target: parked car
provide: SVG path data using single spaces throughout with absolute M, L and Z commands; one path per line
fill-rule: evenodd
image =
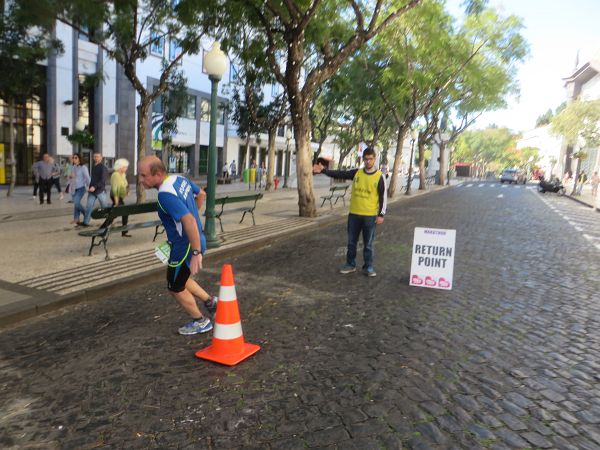
M 505 169 L 502 173 L 500 179 L 501 183 L 505 183 L 505 182 L 518 184 L 519 183 L 525 184 L 527 180 L 525 173 L 517 169 Z

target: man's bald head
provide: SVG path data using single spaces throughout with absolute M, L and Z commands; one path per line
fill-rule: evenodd
M 141 159 L 138 164 L 138 168 L 144 166 L 148 168 L 151 175 L 156 175 L 160 173 L 164 174 L 168 173 L 165 166 L 161 159 L 153 155 L 151 156 L 146 156 Z
M 162 161 L 157 156 L 147 156 L 138 161 L 138 172 L 139 180 L 147 189 L 152 188 L 158 188 L 162 183 L 166 177 L 167 171 Z

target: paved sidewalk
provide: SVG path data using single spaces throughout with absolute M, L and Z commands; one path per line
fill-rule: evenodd
M 599 197 L 593 198 L 591 194 L 591 186 L 588 182 L 583 188 L 581 194 L 575 195 L 569 195 L 570 198 L 574 200 L 587 205 L 594 208 L 600 212 L 600 202 Z M 569 194 L 572 190 L 572 186 L 570 186 L 567 191 Z
M 7 198 L 4 190 L 0 190 L 0 230 L 4 257 L 0 261 L 0 325 L 9 323 L 49 311 L 65 305 L 106 295 L 127 285 L 153 280 L 164 276 L 164 267 L 154 255 L 153 228 L 131 231 L 133 237 L 124 239 L 118 234 L 112 235 L 108 243 L 111 259 L 106 262 L 103 248 L 95 247 L 92 257 L 87 255 L 91 239 L 78 236 L 79 228 L 71 224 L 72 204 L 67 203 L 67 196 L 61 201 L 57 196 L 51 205 L 42 205 L 32 199 L 30 187 L 18 187 L 13 197 Z M 252 226 L 252 217 L 247 217 L 240 225 L 241 212 L 223 213 L 224 233 L 219 234 L 222 244 L 220 248 L 209 250 L 205 258 L 206 266 L 210 266 L 213 262 L 252 250 L 311 227 L 317 227 L 347 217 L 347 207 L 340 201 L 333 209 L 326 204 L 322 208 L 320 198 L 330 188 L 330 178 L 314 177 L 318 216 L 313 219 L 298 217 L 297 189 L 279 189 L 264 196 L 259 202 L 255 212 L 257 226 Z M 248 193 L 248 185 L 239 182 L 229 185 L 217 185 L 217 195 L 228 193 Z M 156 219 L 156 213 L 132 217 L 130 222 Z M 147 191 L 147 200 L 156 198 L 156 191 Z M 135 203 L 135 197 L 133 193 L 126 199 L 126 203 Z M 398 193 L 396 200 L 406 197 Z M 415 189 L 412 196 L 422 193 Z M 429 190 L 441 189 L 433 185 Z M 165 238 L 159 234 L 157 242 Z M 94 221 L 98 227 L 102 221 Z

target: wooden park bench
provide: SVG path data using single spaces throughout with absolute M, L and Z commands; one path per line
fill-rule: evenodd
M 221 232 L 224 232 L 221 217 L 225 211 L 225 205 L 233 203 L 248 203 L 253 202 L 251 206 L 245 206 L 234 209 L 228 209 L 227 212 L 238 211 L 242 211 L 243 213 L 239 223 L 242 223 L 247 213 L 251 214 L 253 222 L 253 225 L 256 225 L 255 221 L 254 212 L 258 200 L 264 196 L 262 193 L 252 194 L 234 196 L 233 195 L 217 198 L 215 200 L 215 206 L 221 205 L 221 210 L 214 217 L 219 220 Z
M 329 192 L 327 195 L 320 197 L 323 199 L 321 207 L 322 207 L 326 201 L 329 201 L 331 209 L 334 206 L 332 205 L 337 204 L 338 199 L 342 199 L 345 207 L 345 195 L 350 184 L 343 185 L 339 185 L 330 187 Z M 331 201 L 335 198 L 335 202 Z
M 162 227 L 162 223 L 159 219 L 150 221 L 130 223 L 124 226 L 115 224 L 115 220 L 124 216 L 133 216 L 157 211 L 158 203 L 157 201 L 145 203 L 119 206 L 97 209 L 92 212 L 92 218 L 108 220 L 112 218 L 112 223 L 107 227 L 101 227 L 97 229 L 80 231 L 78 234 L 85 237 L 91 237 L 92 241 L 89 250 L 89 256 L 92 256 L 93 247 L 103 245 L 105 252 L 105 260 L 110 260 L 107 244 L 109 238 L 112 233 L 128 231 L 138 229 L 155 227 L 155 231 L 153 240 L 154 242 L 158 235 L 164 233 L 164 228 L 160 231 L 158 230 Z

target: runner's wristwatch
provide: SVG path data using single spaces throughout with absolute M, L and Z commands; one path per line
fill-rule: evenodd
M 197 249 L 193 249 L 192 251 L 192 255 L 195 256 L 201 255 L 201 251 Z

